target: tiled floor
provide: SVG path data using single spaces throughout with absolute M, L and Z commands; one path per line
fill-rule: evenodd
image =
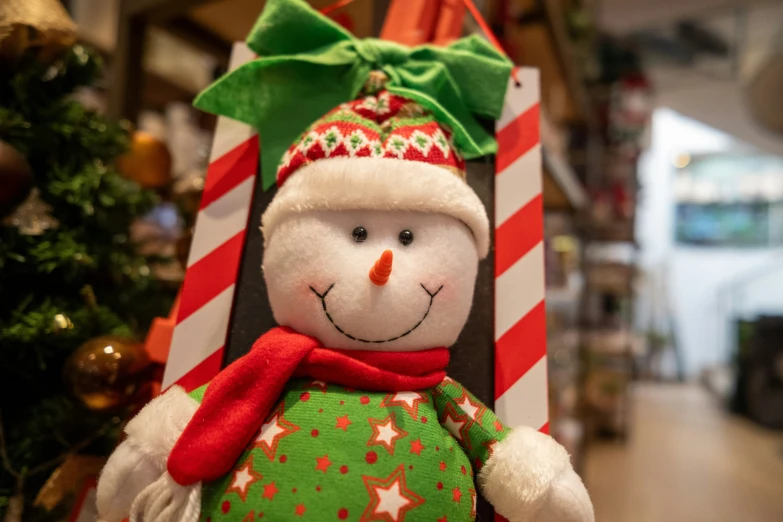
M 591 447 L 586 464 L 585 480 L 595 505 L 597 522 L 783 522 L 783 434 L 764 430 L 749 422 L 726 414 L 704 390 L 696 385 L 660 385 L 644 384 L 635 388 L 632 432 L 627 443 L 596 443 Z

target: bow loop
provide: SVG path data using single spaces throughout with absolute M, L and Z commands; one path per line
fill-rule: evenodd
M 369 64 L 374 70 L 385 66 L 398 66 L 403 64 L 409 59 L 410 49 L 395 42 L 373 38 L 369 38 L 362 40 L 357 40 L 353 41 L 357 54 Z
M 464 38 L 447 47 L 425 46 L 409 48 L 393 42 L 371 38 L 360 40 L 301 0 L 268 0 L 265 8 L 247 39 L 248 46 L 260 56 L 224 76 L 201 93 L 194 102 L 197 107 L 208 112 L 237 119 L 256 128 L 262 141 L 262 179 L 265 190 L 274 184 L 276 168 L 285 151 L 307 127 L 334 107 L 355 98 L 373 70 L 382 70 L 389 78 L 388 89 L 415 101 L 431 111 L 440 122 L 452 128 L 455 143 L 466 159 L 494 153 L 497 147 L 493 135 L 482 126 L 476 116 L 497 119 L 500 115 L 511 70 L 511 62 L 478 36 Z

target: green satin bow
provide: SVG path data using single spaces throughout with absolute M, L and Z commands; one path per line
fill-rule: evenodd
M 277 166 L 285 151 L 309 125 L 333 108 L 356 97 L 372 70 L 382 70 L 391 78 L 386 88 L 391 92 L 417 101 L 453 130 L 455 146 L 468 159 L 494 153 L 497 147 L 493 134 L 484 129 L 474 115 L 495 119 L 500 117 L 512 63 L 479 36 L 465 37 L 447 47 L 425 46 L 410 48 L 391 42 L 377 39 L 358 39 L 301 0 L 269 0 L 247 39 L 248 46 L 260 57 L 223 76 L 200 94 L 195 101 L 195 107 L 247 123 L 258 130 L 262 143 L 262 182 L 265 190 L 274 184 Z

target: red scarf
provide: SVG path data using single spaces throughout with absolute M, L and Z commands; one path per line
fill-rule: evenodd
M 230 471 L 239 457 L 256 435 L 291 377 L 308 377 L 343 386 L 372 391 L 414 391 L 436 386 L 444 379 L 450 353 L 445 347 L 413 352 L 351 351 L 325 348 L 314 338 L 297 333 L 287 327 L 277 327 L 260 337 L 249 352 L 222 371 L 208 386 L 200 406 L 175 444 L 167 462 L 168 472 L 177 483 L 184 485 L 217 479 Z

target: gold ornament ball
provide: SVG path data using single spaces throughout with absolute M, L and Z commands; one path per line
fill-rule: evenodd
M 144 188 L 154 189 L 164 187 L 172 181 L 172 160 L 171 155 L 166 144 L 148 133 L 141 131 L 137 131 L 133 134 L 129 152 L 117 159 L 117 166 L 120 172 L 127 178 L 137 183 Z
M 132 340 L 116 336 L 101 336 L 89 340 L 76 350 L 67 360 L 64 369 L 64 377 L 69 390 L 88 409 L 98 412 L 110 411 L 125 406 L 134 402 L 147 377 L 146 372 L 150 365 L 150 361 L 142 345 Z

